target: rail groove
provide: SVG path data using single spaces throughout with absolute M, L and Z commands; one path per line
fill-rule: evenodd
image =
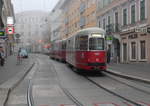
M 94 81 L 86 76 L 83 77 L 88 80 L 92 83 L 96 85 L 98 87 L 116 96 L 124 100 L 137 106 L 142 106 L 142 105 L 136 102 L 129 99 L 118 94 L 114 92 L 99 84 Z
M 34 106 L 34 102 L 32 92 L 32 83 L 30 79 L 29 81 L 29 85 L 27 91 L 27 102 L 28 106 Z

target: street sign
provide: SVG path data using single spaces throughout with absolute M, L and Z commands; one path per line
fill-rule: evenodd
M 20 38 L 20 34 L 16 34 L 15 36 L 18 40 Z
M 5 32 L 4 31 L 0 31 L 0 37 L 5 37 Z
M 14 34 L 14 27 L 7 27 L 6 29 L 6 33 L 9 34 Z

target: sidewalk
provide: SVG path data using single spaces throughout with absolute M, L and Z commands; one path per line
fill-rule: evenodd
M 108 71 L 117 73 L 123 75 L 130 76 L 128 77 L 133 77 L 145 80 L 145 79 L 150 81 L 150 64 L 146 63 L 137 63 L 123 64 L 114 64 L 110 63 L 112 64 L 108 64 Z
M 5 67 L 1 67 L 0 65 L 0 106 L 4 106 L 7 104 L 5 104 L 10 93 L 19 83 L 26 75 L 32 68 L 33 67 L 35 62 L 34 61 L 33 57 L 31 56 L 30 55 L 28 59 L 23 59 L 22 63 L 20 65 L 16 65 L 17 61 L 16 56 L 11 56 L 7 58 L 6 63 L 4 66 Z
M 27 67 L 28 68 L 31 62 L 30 58 L 28 59 L 24 59 L 21 65 L 16 65 L 17 61 L 16 56 L 9 56 L 6 60 L 5 65 L 4 66 L 0 66 L 0 84 L 4 83 L 6 81 L 14 76 L 19 72 L 20 72 L 22 68 Z

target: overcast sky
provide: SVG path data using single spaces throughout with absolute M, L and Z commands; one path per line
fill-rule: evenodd
M 59 0 L 12 0 L 12 2 L 14 5 L 15 13 L 22 12 L 22 11 L 35 10 L 36 10 L 51 11 Z

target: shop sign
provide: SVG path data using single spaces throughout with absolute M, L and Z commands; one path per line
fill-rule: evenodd
M 106 38 L 107 44 L 111 45 L 113 41 L 113 37 L 111 36 L 107 36 Z
M 13 26 L 14 25 L 14 21 L 13 17 L 7 17 L 7 26 Z
M 136 34 L 131 34 L 133 35 L 129 35 L 128 38 L 130 39 L 134 39 L 138 38 L 138 35 Z
M 150 33 L 150 26 L 148 27 L 147 28 L 147 33 Z
M 144 28 L 135 28 L 135 32 L 140 33 L 147 33 L 147 28 L 146 27 Z
M 112 36 L 108 36 L 107 35 L 106 40 L 110 40 L 108 41 L 113 40 L 113 37 Z
M 0 31 L 0 37 L 5 37 L 5 32 L 4 31 Z

